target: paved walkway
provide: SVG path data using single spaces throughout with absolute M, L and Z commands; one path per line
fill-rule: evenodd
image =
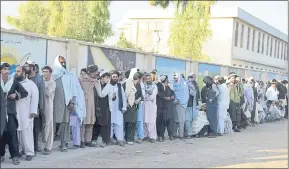
M 277 122 L 262 124 L 256 127 L 251 127 L 239 133 L 216 138 L 199 138 L 183 141 L 179 140 L 171 141 L 165 141 L 163 144 L 158 142 L 154 144 L 146 142 L 142 144 L 136 144 L 132 146 L 126 145 L 126 147 L 112 146 L 104 148 L 87 148 L 79 150 L 71 150 L 66 153 L 59 152 L 55 142 L 55 148 L 50 156 L 39 155 L 30 162 L 25 161 L 25 158 L 21 159 L 21 163 L 18 167 L 39 167 L 43 168 L 48 167 L 74 168 L 79 167 L 91 168 L 110 167 L 119 168 L 123 167 L 130 168 L 130 167 L 137 168 L 143 167 L 152 168 L 158 168 L 171 167 L 175 168 L 184 167 L 203 167 L 250 168 L 268 168 L 273 167 L 288 168 L 288 121 Z M 6 157 L 6 161 L 2 164 L 1 168 L 12 168 L 16 166 L 11 164 L 11 160 Z

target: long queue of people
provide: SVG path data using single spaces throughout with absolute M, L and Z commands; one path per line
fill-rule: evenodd
M 55 58 L 54 67 L 45 66 L 41 69 L 43 74 L 41 77 L 36 63 L 28 61 L 23 65 L 17 67 L 12 77 L 10 73 L 10 64 L 1 62 L 1 132 L 0 149 L 1 163 L 5 160 L 5 147 L 8 145 L 13 165 L 19 165 L 21 156 L 25 155 L 27 161 L 31 161 L 40 151 L 45 155 L 50 155 L 55 139 L 60 141 L 59 149 L 63 152 L 67 152 L 69 148 L 79 148 L 114 145 L 124 146 L 142 142 L 146 140 L 152 143 L 158 141 L 162 142 L 166 139 L 172 140 L 179 139 L 190 139 L 196 137 L 208 137 L 213 138 L 234 132 L 240 132 L 244 128 L 268 121 L 279 120 L 288 117 L 287 104 L 288 100 L 286 95 L 288 86 L 288 81 L 279 82 L 272 80 L 267 88 L 263 82 L 256 82 L 253 78 L 243 79 L 233 72 L 227 77 L 213 77 L 206 76 L 203 80 L 205 86 L 200 90 L 194 73 L 189 74 L 187 81 L 181 73 L 174 73 L 172 83 L 170 83 L 168 75 L 158 75 L 157 69 L 147 73 L 134 68 L 123 73 L 115 70 L 111 71 L 99 70 L 97 65 L 91 65 L 81 71 L 80 78 L 67 70 L 65 57 L 59 55 Z M 103 140 L 98 143 L 99 136 Z M 167 130 L 168 138 L 164 137 Z

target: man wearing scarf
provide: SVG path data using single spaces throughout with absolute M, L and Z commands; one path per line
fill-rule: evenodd
M 171 89 L 169 85 L 168 76 L 164 75 L 161 75 L 160 78 L 161 81 L 164 89 L 163 97 L 161 98 L 163 103 L 163 108 L 160 115 L 159 113 L 157 116 L 157 134 L 159 138 L 159 141 L 163 141 L 164 139 L 164 134 L 167 127 L 168 135 L 170 140 L 173 140 L 173 130 L 174 123 L 173 119 L 174 97 L 174 93 L 172 89 Z
M 33 156 L 34 156 L 34 144 L 33 129 L 33 125 L 34 117 L 37 116 L 38 103 L 39 97 L 39 93 L 36 84 L 32 81 L 27 78 L 26 77 L 27 74 L 25 68 L 22 66 L 18 66 L 16 69 L 15 80 L 16 80 L 21 83 L 21 84 L 28 93 L 28 94 L 27 98 L 19 100 L 16 101 L 16 105 L 18 124 L 19 122 L 18 130 L 19 152 L 21 152 L 20 156 L 21 155 L 25 154 L 26 155 L 26 159 L 27 161 L 31 161 Z
M 100 73 L 100 79 L 97 88 L 98 98 L 99 110 L 96 115 L 96 121 L 94 125 L 93 132 L 93 139 L 95 143 L 100 135 L 102 138 L 102 143 L 99 145 L 103 148 L 110 143 L 111 127 L 111 119 L 112 105 L 112 101 L 116 99 L 116 95 L 112 93 L 112 87 L 109 83 L 110 79 L 110 73 L 104 70 Z
M 25 64 L 25 68 L 26 68 L 28 75 L 28 79 L 34 82 L 36 85 L 38 89 L 39 93 L 38 113 L 38 116 L 35 117 L 34 120 L 33 131 L 34 141 L 34 145 L 35 153 L 37 152 L 41 152 L 41 150 L 39 144 L 39 133 L 41 132 L 42 128 L 42 114 L 44 106 L 44 94 L 45 88 L 44 81 L 40 75 L 35 71 L 37 71 L 36 68 L 35 63 L 31 61 L 27 61 Z
M 145 92 L 143 105 L 144 109 L 143 114 L 144 120 L 143 118 L 144 128 L 144 137 L 148 139 L 152 143 L 154 143 L 157 137 L 156 128 L 157 108 L 156 101 L 156 97 L 158 92 L 157 87 L 152 81 L 151 75 L 147 74 L 145 76 L 145 84 L 144 82 Z
M 123 89 L 122 85 L 118 82 L 120 73 L 117 71 L 115 70 L 110 72 L 111 78 L 110 82 L 111 86 L 111 89 L 114 97 L 112 101 L 111 121 L 111 132 L 110 137 L 114 144 L 115 142 L 114 138 L 113 140 L 113 135 L 115 135 L 117 145 L 124 146 L 123 139 L 124 141 L 123 118 L 123 113 L 125 113 L 127 106 L 124 89 Z
M 93 126 L 96 120 L 96 109 L 99 109 L 98 100 L 97 87 L 98 83 L 97 82 L 98 66 L 96 65 L 89 65 L 87 69 L 87 74 L 85 74 L 79 78 L 79 81 L 83 91 L 84 91 L 84 94 L 86 106 L 86 116 L 83 121 L 81 128 L 81 143 L 80 147 L 83 148 L 86 146 L 90 147 L 94 147 L 95 146 L 92 142 L 92 138 Z
M 5 159 L 5 148 L 8 143 L 9 148 L 9 152 L 13 161 L 14 166 L 15 165 L 19 165 L 20 163 L 18 156 L 19 154 L 19 147 L 17 133 L 18 123 L 16 107 L 16 101 L 21 99 L 27 97 L 28 93 L 20 83 L 9 76 L 10 74 L 10 65 L 7 63 L 3 63 L 0 68 L 1 74 L 1 114 L 0 123 L 1 127 L 0 140 L 0 148 L 1 164 Z
M 86 115 L 86 110 L 84 94 L 82 89 L 76 76 L 70 72 L 66 68 L 66 59 L 62 56 L 58 55 L 55 59 L 54 63 L 54 67 L 52 77 L 56 84 L 54 104 L 54 123 L 60 124 L 59 129 L 61 144 L 59 147 L 62 152 L 68 152 L 68 143 L 70 140 L 70 112 L 75 111 L 80 121 L 81 124 Z
M 127 105 L 127 110 L 124 114 L 124 120 L 125 138 L 126 142 L 130 145 L 133 145 L 135 138 L 134 140 L 135 135 L 137 119 L 137 114 L 139 103 L 141 100 L 142 96 L 141 89 L 138 93 L 137 86 L 139 85 L 141 77 L 141 74 L 137 72 L 137 68 L 134 68 L 130 70 L 130 73 L 128 78 L 124 84 L 125 93 L 126 97 Z
M 186 82 L 188 86 L 189 90 L 189 98 L 187 107 L 186 112 L 185 129 L 185 135 L 187 138 L 191 138 L 193 134 L 192 133 L 192 122 L 196 115 L 196 106 L 197 100 L 196 102 L 197 91 L 195 87 L 195 85 L 193 85 L 194 78 L 194 74 L 192 72 L 189 76 L 187 81 Z
M 241 116 L 240 103 L 241 99 L 240 95 L 238 91 L 237 84 L 235 79 L 237 75 L 234 73 L 232 71 L 228 77 L 229 82 L 227 86 L 228 86 L 229 93 L 230 97 L 229 111 L 231 119 L 233 124 L 233 128 L 234 132 L 240 132 L 240 128 Z
M 174 130 L 174 137 L 178 137 L 182 139 L 184 138 L 185 117 L 185 114 L 189 98 L 189 92 L 188 87 L 181 75 L 178 73 L 174 73 L 174 81 L 173 85 L 175 96 L 174 105 L 175 105 Z M 179 134 L 178 132 L 179 130 Z

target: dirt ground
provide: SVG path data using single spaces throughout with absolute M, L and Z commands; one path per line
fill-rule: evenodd
M 211 167 L 226 168 L 270 168 L 274 167 L 283 168 L 288 168 L 288 121 L 277 121 L 279 122 L 268 123 L 249 128 L 241 132 L 216 138 L 197 138 L 184 141 L 179 140 L 171 141 L 166 140 L 162 143 L 158 142 L 154 144 L 146 142 L 140 144 L 136 144 L 132 146 L 126 145 L 125 147 L 111 146 L 104 148 L 97 147 L 74 150 L 70 150 L 66 154 L 57 150 L 58 143 L 54 143 L 54 148 L 50 156 L 45 156 L 40 154 L 28 163 L 23 156 L 21 163 L 17 168 L 33 168 L 37 167 L 44 168 L 50 167 L 51 168 L 74 168 L 78 167 L 89 168 L 165 168 L 189 168 L 198 167 L 207 168 Z M 8 152 L 5 160 L 0 168 L 11 168 L 15 167 L 8 158 Z

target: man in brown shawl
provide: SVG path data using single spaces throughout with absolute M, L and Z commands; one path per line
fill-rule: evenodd
M 80 147 L 83 148 L 86 146 L 90 147 L 94 147 L 96 145 L 91 143 L 92 138 L 93 126 L 96 120 L 95 112 L 97 108 L 97 98 L 98 100 L 97 93 L 97 87 L 98 83 L 97 82 L 98 66 L 96 65 L 89 65 L 87 69 L 87 74 L 85 74 L 79 78 L 79 81 L 82 88 L 84 92 L 86 107 L 86 116 L 83 122 L 81 129 L 81 143 Z

